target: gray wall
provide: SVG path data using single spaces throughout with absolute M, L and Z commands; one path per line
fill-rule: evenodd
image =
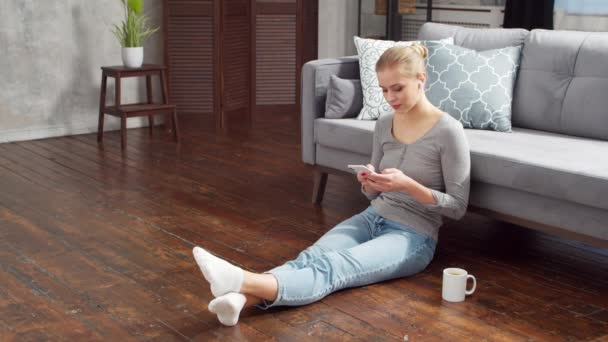
M 100 66 L 122 64 L 120 45 L 111 32 L 111 24 L 120 22 L 123 12 L 120 0 L 91 1 L 75 0 L 0 0 L 0 142 L 34 139 L 91 132 L 96 132 L 101 74 Z M 162 32 L 157 32 L 146 44 L 144 62 L 151 63 L 162 63 Z M 140 100 L 145 93 L 142 81 L 134 79 L 122 80 L 123 103 Z M 162 22 L 162 2 L 158 0 L 147 0 L 145 10 L 151 18 L 151 25 L 160 26 Z M 119 128 L 119 120 L 106 115 L 106 130 Z M 146 121 L 140 118 L 128 119 L 129 127 L 141 126 Z M 114 84 L 113 79 L 108 80 L 108 101 L 112 103 Z
M 319 58 L 325 58 L 338 57 L 356 54 L 356 50 L 354 45 L 353 36 L 357 35 L 358 0 L 319 0 L 318 55 Z

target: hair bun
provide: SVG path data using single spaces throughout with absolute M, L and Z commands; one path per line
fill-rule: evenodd
M 410 48 L 418 54 L 424 59 L 425 58 L 428 56 L 428 49 L 425 45 L 416 43 L 416 44 L 411 45 Z

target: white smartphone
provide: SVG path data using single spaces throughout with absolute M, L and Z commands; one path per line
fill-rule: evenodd
M 370 174 L 374 172 L 365 166 L 363 165 L 347 165 L 347 167 L 353 170 L 358 174 L 364 172 L 368 173 Z

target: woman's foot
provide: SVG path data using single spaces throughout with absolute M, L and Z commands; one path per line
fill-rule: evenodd
M 217 314 L 218 320 L 223 324 L 229 326 L 235 325 L 238 321 L 240 313 L 246 302 L 246 297 L 242 294 L 234 292 L 231 292 L 216 298 L 209 303 L 208 308 L 210 312 Z
M 224 295 L 230 292 L 239 292 L 243 282 L 243 270 L 240 268 L 231 264 L 226 261 L 211 254 L 202 248 L 196 246 L 193 250 L 194 257 L 206 280 L 209 282 L 212 294 L 216 297 Z

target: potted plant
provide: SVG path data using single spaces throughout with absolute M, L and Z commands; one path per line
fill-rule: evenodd
M 143 62 L 143 45 L 146 39 L 147 39 L 160 28 L 150 28 L 148 24 L 149 18 L 143 13 L 143 0 L 121 0 L 124 8 L 124 12 L 125 16 L 123 21 L 118 25 L 114 24 L 113 32 L 119 41 L 122 47 L 122 57 L 123 65 L 130 68 L 140 67 Z

